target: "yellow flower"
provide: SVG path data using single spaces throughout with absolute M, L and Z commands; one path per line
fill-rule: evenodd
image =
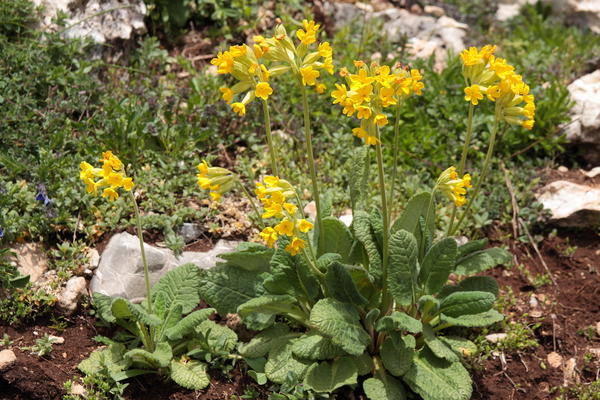
M 363 139 L 369 136 L 366 130 L 361 127 L 357 127 L 357 128 L 352 129 L 352 133 L 359 138 Z
M 119 196 L 117 192 L 114 189 L 110 188 L 105 188 L 103 191 L 102 196 L 103 198 L 107 196 L 110 201 L 115 201 Z
M 376 145 L 380 143 L 376 136 L 367 136 L 365 140 L 365 144 L 370 145 Z
M 291 242 L 291 243 L 286 246 L 285 250 L 293 256 L 297 255 L 304 247 L 305 245 L 305 241 L 297 237 L 294 237 Z
M 294 223 L 290 220 L 286 218 L 274 227 L 278 234 L 283 235 L 289 236 L 293 236 L 294 234 Z
M 471 47 L 467 50 L 463 50 L 460 55 L 462 61 L 465 66 L 471 66 L 484 63 L 483 55 L 479 53 L 476 47 Z
M 222 97 L 227 103 L 231 103 L 232 99 L 233 99 L 234 93 L 232 89 L 225 87 L 223 87 L 219 89 L 222 93 Z
M 375 124 L 381 127 L 386 125 L 388 124 L 388 120 L 386 115 L 382 114 L 377 114 L 374 119 Z
M 312 66 L 306 66 L 308 67 L 301 68 L 300 71 L 302 77 L 302 81 L 303 85 L 307 86 L 312 86 L 316 84 L 316 80 L 320 75 L 319 71 L 315 70 L 314 70 Z
M 88 178 L 83 178 L 83 180 L 86 186 L 86 190 L 88 193 L 95 194 L 97 193 L 97 184 L 92 179 Z
M 313 224 L 307 220 L 305 219 L 300 219 L 297 223 L 297 228 L 300 232 L 305 233 L 313 229 Z
M 332 56 L 332 49 L 329 43 L 327 42 L 323 42 L 319 44 L 318 49 L 319 55 L 320 55 L 325 58 L 333 57 Z
M 345 85 L 341 84 L 335 84 L 337 90 L 332 91 L 331 95 L 334 99 L 333 104 L 343 103 L 346 100 L 347 96 L 347 89 Z
M 283 205 L 284 209 L 288 212 L 288 214 L 292 215 L 292 216 L 296 214 L 297 210 L 297 206 L 291 203 L 284 203 Z
M 360 119 L 367 119 L 371 117 L 372 111 L 370 107 L 364 106 L 360 106 L 358 107 L 357 108 L 357 117 Z
M 445 170 L 438 179 L 436 185 L 436 189 L 438 189 L 448 198 L 454 201 L 454 203 L 458 208 L 466 203 L 466 188 L 471 188 L 471 177 L 469 174 L 465 174 L 462 179 L 458 177 L 455 167 L 452 166 Z
M 126 177 L 123 168 L 123 164 L 117 156 L 110 151 L 104 151 L 100 160 L 103 163 L 102 168 L 95 168 L 90 164 L 84 161 L 80 163 L 80 178 L 86 186 L 86 191 L 91 194 L 97 194 L 97 190 L 102 187 L 108 186 L 102 191 L 102 196 L 112 201 L 116 200 L 119 196 L 118 192 L 118 188 L 123 188 L 128 191 L 132 189 L 134 185 L 132 178 Z M 101 179 L 95 180 L 97 178 Z
M 303 20 L 303 26 L 304 30 L 300 29 L 295 33 L 300 41 L 301 40 L 302 44 L 309 45 L 316 41 L 316 35 L 318 30 L 320 26 L 313 21 Z
M 256 85 L 256 87 L 255 92 L 256 96 L 261 98 L 265 100 L 267 100 L 269 96 L 273 93 L 273 91 L 268 82 L 261 82 Z
M 267 206 L 265 208 L 265 212 L 260 216 L 264 219 L 267 219 L 273 217 L 280 217 L 283 215 L 282 211 L 283 209 L 280 203 L 272 202 Z
M 533 119 L 529 119 L 522 122 L 522 125 L 525 129 L 530 130 L 532 129 L 534 124 L 534 120 Z
M 123 188 L 127 191 L 131 191 L 134 185 L 132 178 L 125 178 L 123 179 L 121 184 Z
M 231 109 L 232 107 L 233 111 L 237 113 L 238 115 L 243 116 L 246 114 L 246 108 L 244 104 L 240 102 L 236 102 L 236 103 L 231 104 Z
M 219 52 L 216 58 L 211 60 L 211 64 L 216 65 L 217 67 L 217 73 L 222 74 L 230 73 L 233 71 L 233 67 L 234 59 L 230 52 Z
M 465 94 L 464 98 L 466 101 L 470 101 L 472 105 L 477 105 L 479 100 L 483 99 L 483 95 L 480 90 L 480 87 L 477 85 L 471 85 L 473 86 L 466 87 L 464 90 Z
M 316 85 L 315 90 L 320 94 L 324 93 L 325 89 L 326 91 L 326 86 L 324 84 L 320 83 Z
M 123 180 L 123 176 L 119 173 L 115 173 L 113 172 L 109 174 L 104 178 L 104 179 L 107 184 L 114 188 L 121 186 Z
M 259 234 L 261 237 L 265 242 L 268 247 L 272 248 L 273 246 L 276 242 L 278 238 L 277 232 L 271 227 L 265 227 Z

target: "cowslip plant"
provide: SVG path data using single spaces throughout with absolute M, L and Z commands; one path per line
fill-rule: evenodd
M 390 106 L 396 115 L 393 144 L 397 143 L 399 110 L 407 96 L 419 95 L 424 88 L 420 71 L 354 61 L 355 74 L 342 67 L 339 74 L 344 80 L 331 94 L 346 116 L 359 118 L 360 126 L 352 131 L 365 144 L 356 150 L 350 185 L 353 210 L 352 224 L 347 226 L 331 215 L 331 206 L 326 202 L 319 205 L 319 192 L 310 139 L 310 111 L 304 86 L 311 84 L 311 78 L 303 73 L 297 60 L 310 60 L 311 56 L 298 51 L 305 46 L 306 28 L 318 26 L 306 21 L 296 35 L 301 42 L 297 47 L 282 28 L 277 26 L 275 37 L 263 40 L 264 64 L 246 65 L 234 57 L 229 67 L 268 71 L 280 62 L 290 66 L 302 89 L 308 165 L 317 211 L 314 228 L 300 229 L 302 202 L 294 185 L 281 178 L 273 160 L 272 173 L 256 184 L 256 194 L 264 210 L 261 216 L 267 225 L 260 234 L 266 245 L 245 242 L 233 253 L 224 256 L 226 262 L 214 269 L 202 272 L 200 294 L 220 313 L 237 312 L 248 327 L 259 332 L 252 340 L 239 346 L 239 352 L 253 369 L 253 376 L 259 381 L 268 380 L 286 387 L 297 385 L 318 394 L 331 393 L 344 386 L 362 383 L 362 389 L 370 400 L 413 398 L 411 391 L 426 400 L 469 399 L 472 392 L 471 378 L 461 361 L 476 350 L 475 344 L 457 334 L 455 327 L 482 327 L 501 321 L 504 317 L 493 308 L 499 290 L 494 278 L 472 275 L 510 261 L 510 254 L 501 248 L 487 248 L 487 240 L 481 240 L 459 245 L 452 235 L 464 220 L 470 205 L 479 192 L 491 163 L 498 127 L 503 122 L 531 128 L 535 107 L 528 87 L 505 60 L 494 57 L 495 46 L 465 50 L 462 54 L 466 84 L 465 99 L 469 104 L 466 141 L 458 168 L 451 166 L 440 175 L 432 191 L 417 194 L 408 201 L 399 217 L 393 220 L 390 204 L 394 201 L 394 188 L 387 185 L 380 130 L 388 126 Z M 474 179 L 464 171 L 470 141 L 474 108 L 485 97 L 495 103 L 495 120 L 484 165 Z M 455 211 L 446 234 L 436 235 L 436 195 L 441 195 L 454 203 Z M 381 203 L 376 206 L 365 194 L 371 171 L 370 151 L 375 151 L 376 171 Z M 259 87 L 246 86 L 248 100 L 258 95 Z M 456 210 L 466 205 L 466 209 L 455 224 Z M 267 145 L 273 150 L 267 127 Z M 475 183 L 474 193 L 469 193 L 472 179 Z M 316 42 L 317 30 L 308 41 Z M 392 167 L 392 177 L 396 174 L 396 160 Z
M 230 354 L 237 344 L 237 335 L 231 330 L 208 319 L 216 310 L 209 308 L 194 310 L 200 302 L 198 291 L 200 276 L 198 267 L 193 264 L 186 264 L 168 272 L 156 285 L 151 286 L 145 252 L 139 211 L 132 190 L 134 184 L 132 178 L 126 176 L 122 162 L 112 152 L 108 151 L 101 156 L 102 168 L 96 168 L 85 162 L 81 163 L 80 177 L 86 185 L 87 192 L 95 194 L 102 188 L 102 196 L 114 200 L 118 198 L 120 188 L 129 193 L 137 219 L 137 225 L 147 296 L 141 304 L 135 304 L 126 299 L 118 297 L 114 298 L 95 292 L 93 297 L 99 318 L 110 324 L 116 324 L 128 333 L 121 336 L 121 341 L 104 340 L 109 346 L 92 353 L 89 358 L 80 363 L 79 368 L 87 375 L 104 375 L 117 383 L 131 377 L 150 373 L 168 377 L 185 388 L 199 390 L 209 385 L 206 362 L 213 363 L 217 360 L 228 360 L 235 357 Z

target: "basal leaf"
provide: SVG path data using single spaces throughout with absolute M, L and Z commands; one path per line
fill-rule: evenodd
M 272 382 L 281 384 L 285 382 L 290 374 L 294 376 L 296 382 L 302 381 L 308 368 L 313 363 L 310 361 L 300 359 L 293 356 L 292 349 L 293 341 L 289 341 L 282 346 L 277 347 L 270 350 L 268 356 L 268 360 L 265 366 L 265 374 Z
M 345 266 L 338 262 L 334 262 L 330 264 L 326 274 L 326 283 L 329 291 L 329 295 L 339 301 L 359 305 L 363 305 L 369 302 L 363 297 L 358 290 L 350 274 L 347 270 Z
M 503 315 L 494 309 L 478 314 L 463 315 L 455 318 L 442 314 L 441 313 L 440 318 L 442 323 L 447 323 L 451 324 L 455 326 L 468 327 L 483 327 L 491 325 L 504 319 Z
M 368 271 L 374 276 L 380 279 L 382 270 L 382 256 L 380 250 L 372 232 L 369 214 L 363 211 L 357 211 L 353 217 L 353 227 L 355 236 L 363 246 L 367 254 L 369 265 Z
M 315 304 L 310 313 L 310 322 L 321 334 L 331 338 L 332 343 L 338 345 L 348 353 L 352 355 L 361 355 L 370 341 L 370 337 L 359 322 L 360 318 L 358 313 L 354 307 L 347 303 L 343 303 L 330 298 L 320 300 Z
M 198 305 L 199 301 L 198 287 L 200 286 L 200 270 L 195 264 L 184 264 L 166 273 L 152 289 L 152 298 L 154 302 L 157 293 L 161 292 L 165 294 L 166 308 L 168 308 L 176 303 L 181 304 L 183 314 L 189 313 Z
M 482 291 L 492 293 L 497 299 L 499 291 L 497 283 L 495 279 L 491 277 L 483 276 L 472 276 L 474 277 L 469 277 L 461 281 L 458 285 L 452 286 L 445 286 L 439 293 L 439 297 L 445 297 L 455 292 L 464 291 Z
M 117 319 L 127 319 L 132 317 L 132 313 L 129 307 L 130 302 L 123 298 L 118 297 L 113 299 L 110 307 L 110 311 L 112 316 Z
M 312 364 L 306 372 L 304 382 L 306 387 L 318 393 L 330 393 L 342 386 L 354 384 L 357 382 L 357 368 L 351 357 L 343 357 L 330 362 L 324 362 Z
M 387 332 L 404 330 L 416 334 L 422 332 L 422 325 L 421 321 L 413 318 L 402 312 L 395 311 L 390 315 L 382 318 L 377 322 L 376 329 L 379 332 L 385 331 Z
M 258 273 L 249 271 L 234 267 L 221 265 L 211 269 L 202 271 L 199 288 L 200 296 L 209 304 L 216 309 L 219 314 L 223 315 L 236 312 L 238 306 L 251 299 L 256 297 L 257 293 L 261 287 L 262 279 Z
M 252 338 L 250 342 L 239 344 L 239 353 L 244 357 L 254 359 L 266 356 L 270 350 L 284 345 L 292 339 L 302 335 L 299 333 L 290 333 L 288 325 L 278 323 L 258 334 Z
M 496 267 L 498 265 L 511 263 L 512 257 L 511 253 L 501 248 L 488 248 L 490 249 L 481 250 L 467 255 L 457 260 L 454 272 L 459 275 L 472 275 L 485 270 Z
M 431 202 L 431 194 L 428 192 L 422 192 L 412 197 L 408 202 L 403 212 L 397 220 L 393 223 L 391 232 L 394 233 L 400 230 L 405 230 L 411 233 L 415 236 L 420 236 L 420 231 L 419 222 L 420 218 L 427 219 L 428 208 L 431 203 L 431 207 L 429 209 L 430 217 L 428 220 L 428 228 L 430 233 L 433 234 L 434 228 L 434 222 L 435 218 L 432 218 L 435 208 L 433 202 Z
M 209 316 L 215 312 L 215 309 L 211 308 L 207 308 L 205 309 L 197 310 L 193 312 L 177 322 L 174 326 L 170 328 L 165 331 L 165 335 L 171 340 L 178 340 L 191 333 L 195 331 L 194 330 L 201 322 L 206 320 Z
M 345 354 L 345 352 L 338 346 L 332 343 L 331 339 L 323 336 L 313 331 L 311 331 L 295 340 L 291 350 L 296 357 L 313 361 L 328 360 Z
M 323 219 L 323 226 L 325 242 L 319 244 L 319 254 L 332 253 L 342 255 L 342 262 L 348 262 L 351 252 L 353 241 L 353 237 L 348 227 L 336 217 L 327 217 Z
M 404 306 L 410 305 L 415 299 L 415 289 L 417 272 L 417 255 L 418 253 L 417 242 L 414 236 L 405 230 L 399 230 L 390 237 L 390 254 L 388 276 L 388 282 L 389 291 L 399 305 Z
M 444 359 L 450 362 L 458 362 L 459 359 L 455 352 L 443 342 L 437 338 L 433 330 L 430 325 L 424 323 L 423 330 L 423 335 L 425 343 L 427 346 L 436 357 Z
M 263 272 L 268 270 L 270 262 L 274 252 L 275 251 L 259 243 L 247 242 L 241 242 L 233 252 L 221 254 L 219 257 L 226 260 L 226 264 L 246 270 L 251 271 L 259 271 Z
M 472 355 L 477 352 L 477 347 L 474 343 L 467 339 L 462 337 L 456 336 L 438 336 L 438 339 L 445 343 L 447 345 L 457 354 L 462 357 L 467 357 Z
M 419 281 L 423 286 L 425 290 L 425 294 L 435 294 L 443 287 L 454 267 L 456 260 L 457 248 L 456 241 L 452 238 L 445 238 L 432 246 L 424 257 L 421 269 L 419 273 Z
M 221 353 L 219 352 L 230 353 L 236 347 L 238 340 L 237 334 L 231 329 L 224 325 L 218 324 L 211 320 L 205 320 L 196 327 L 197 333 L 202 335 L 206 340 L 212 353 Z
M 131 318 L 148 326 L 153 327 L 157 327 L 161 325 L 162 321 L 157 315 L 149 313 L 142 305 L 126 302 L 127 306 L 131 314 Z
M 303 318 L 303 311 L 298 307 L 296 298 L 288 295 L 265 295 L 250 300 L 239 306 L 237 312 L 243 318 L 249 314 L 257 312 L 262 314 L 283 315 L 287 315 L 294 319 Z
M 393 376 L 403 376 L 412 364 L 413 360 L 415 343 L 414 342 L 414 337 L 410 336 L 402 336 L 398 334 L 392 334 L 385 340 L 380 350 L 381 358 L 384 366 Z
M 133 349 L 124 354 L 124 358 L 130 360 L 134 363 L 141 364 L 146 367 L 149 367 L 154 369 L 167 367 L 171 361 L 173 357 L 171 346 L 165 342 L 161 342 L 156 345 L 156 349 L 152 353 L 146 350 L 139 348 Z
M 373 359 L 367 351 L 359 356 L 351 356 L 351 357 L 355 364 L 357 368 L 357 372 L 359 376 L 362 376 L 371 373 L 374 369 L 374 364 Z
M 488 238 L 478 240 L 470 241 L 458 247 L 457 258 L 459 259 L 468 255 L 474 252 L 479 251 L 485 248 L 488 243 Z
M 107 322 L 112 323 L 116 322 L 116 318 L 112 314 L 111 308 L 111 304 L 113 300 L 112 297 L 96 292 L 94 292 L 92 296 L 94 306 L 97 312 L 98 316 L 102 319 Z
M 406 400 L 406 393 L 404 387 L 400 381 L 390 376 L 386 375 L 383 379 L 378 377 L 369 378 L 363 382 L 363 389 L 369 400 Z
M 479 291 L 469 291 L 467 292 L 455 292 L 442 299 L 440 305 L 440 312 L 450 317 L 457 317 L 468 314 L 478 314 L 490 310 L 496 298 L 492 293 Z
M 179 385 L 187 389 L 194 390 L 201 390 L 205 388 L 209 385 L 210 381 L 209 377 L 206 371 L 207 368 L 205 364 L 194 360 L 180 361 L 172 360 L 170 364 L 170 378 Z

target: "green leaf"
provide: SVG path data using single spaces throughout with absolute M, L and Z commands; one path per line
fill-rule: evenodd
M 290 374 L 293 375 L 295 381 L 299 382 L 304 378 L 306 371 L 312 362 L 294 357 L 292 351 L 293 341 L 288 341 L 285 345 L 274 348 L 268 352 L 268 360 L 265 366 L 265 373 L 272 382 L 281 384 L 285 382 Z
M 455 292 L 442 299 L 440 306 L 440 312 L 450 317 L 458 317 L 467 314 L 478 314 L 490 310 L 496 298 L 492 293 L 479 291 L 470 291 L 468 292 Z
M 178 340 L 191 333 L 195 331 L 194 330 L 199 323 L 206 320 L 209 316 L 215 312 L 215 309 L 211 308 L 207 308 L 199 310 L 193 312 L 182 319 L 173 326 L 165 331 L 165 335 L 171 340 Z
M 317 262 L 317 266 L 322 272 L 326 272 L 328 269 L 330 264 L 334 262 L 342 262 L 342 256 L 338 254 L 332 253 L 325 253 L 318 258 Z
M 465 315 L 455 318 L 442 314 L 441 313 L 440 319 L 442 323 L 447 323 L 451 324 L 455 326 L 468 327 L 483 327 L 491 325 L 504 319 L 503 315 L 496 311 L 497 310 L 491 310 L 477 314 Z
M 447 345 L 457 354 L 462 357 L 467 357 L 472 355 L 476 353 L 478 349 L 476 345 L 471 341 L 465 338 L 457 336 L 438 336 L 438 339 L 442 341 Z
M 468 242 L 463 245 L 459 246 L 458 249 L 457 258 L 459 259 L 468 255 L 474 252 L 484 249 L 488 242 L 488 238 Z
M 262 281 L 258 273 L 244 270 L 239 268 L 221 265 L 211 269 L 202 271 L 199 287 L 200 296 L 209 304 L 216 309 L 219 314 L 223 315 L 236 312 L 238 306 L 251 299 L 255 298 Z
M 253 337 L 250 342 L 239 344 L 239 352 L 243 357 L 252 359 L 266 356 L 270 350 L 285 345 L 290 340 L 299 336 L 301 333 L 290 333 L 288 325 L 283 324 L 275 324 L 275 325 Z
M 369 214 L 363 211 L 357 211 L 353 218 L 353 227 L 355 236 L 363 246 L 367 254 L 369 265 L 368 271 L 375 277 L 380 278 L 382 271 L 382 256 L 371 229 L 371 224 Z
M 431 193 L 427 192 L 422 192 L 412 197 L 408 202 L 403 212 L 397 220 L 393 223 L 391 231 L 393 233 L 401 230 L 405 230 L 411 233 L 416 237 L 421 237 L 420 231 L 419 220 L 420 218 L 427 219 L 428 208 L 431 202 L 431 206 L 429 209 L 430 217 L 428 220 L 428 228 L 431 235 L 433 235 L 434 229 L 434 222 L 435 218 L 432 218 L 435 212 L 434 202 L 431 201 Z
M 200 285 L 200 270 L 195 264 L 184 264 L 166 273 L 152 289 L 152 298 L 155 302 L 157 292 L 164 292 L 167 309 L 176 303 L 182 304 L 182 313 L 186 314 L 190 312 L 198 305 L 200 298 L 198 292 L 198 288 Z
M 348 161 L 346 170 L 353 171 L 358 174 L 360 172 L 361 174 L 359 179 L 350 179 L 349 181 L 350 197 L 353 210 L 355 214 L 363 198 L 367 191 L 368 177 L 370 171 L 369 164 L 367 161 L 369 155 L 367 146 L 360 146 L 353 150 L 351 157 Z
M 416 334 L 421 332 L 423 327 L 421 321 L 413 318 L 402 312 L 393 312 L 391 315 L 383 317 L 377 322 L 376 329 L 379 332 L 385 331 L 388 332 L 400 330 L 405 330 L 412 333 Z
M 318 301 L 313 307 L 310 314 L 310 322 L 321 334 L 331 338 L 332 343 L 338 345 L 348 353 L 352 355 L 361 355 L 370 341 L 370 337 L 359 322 L 360 318 L 358 313 L 354 307 L 347 303 L 342 303 L 329 297 Z
M 353 241 L 353 237 L 348 227 L 336 217 L 327 217 L 322 220 L 325 242 L 319 244 L 319 254 L 332 253 L 338 254 L 342 256 L 342 261 L 347 263 L 351 253 Z
M 237 334 L 232 330 L 226 326 L 218 324 L 211 320 L 205 320 L 196 327 L 196 332 L 203 335 L 212 353 L 229 353 L 236 347 L 238 340 Z
M 378 377 L 369 378 L 363 382 L 363 389 L 369 400 L 406 400 L 406 393 L 404 387 L 401 382 L 394 378 L 386 375 L 383 379 Z
M 445 286 L 439 293 L 439 297 L 445 297 L 455 292 L 463 291 L 482 291 L 491 293 L 497 298 L 499 293 L 499 289 L 496 281 L 494 278 L 485 276 L 473 276 L 465 279 L 455 286 Z
M 167 312 L 163 319 L 162 324 L 160 328 L 156 333 L 157 341 L 161 341 L 165 340 L 166 334 L 167 331 L 181 321 L 182 317 L 182 311 L 181 313 L 182 308 L 180 304 L 175 304 L 175 306 L 171 307 Z
M 157 327 L 161 325 L 162 321 L 157 315 L 149 313 L 144 307 L 138 304 L 134 304 L 130 302 L 126 302 L 127 306 L 131 314 L 131 318 L 148 326 L 153 327 Z M 113 314 L 115 314 L 114 307 L 115 303 L 113 303 Z
M 417 255 L 418 253 L 417 242 L 414 236 L 405 230 L 399 230 L 392 235 L 390 239 L 390 253 L 388 277 L 388 281 L 389 291 L 400 306 L 409 306 L 415 299 L 415 290 L 417 271 Z
M 269 270 L 270 261 L 275 251 L 259 243 L 247 242 L 241 242 L 233 252 L 219 255 L 221 259 L 226 260 L 227 265 L 250 271 L 258 271 L 263 272 Z
M 398 334 L 392 334 L 385 340 L 380 350 L 381 358 L 384 366 L 393 376 L 403 376 L 412 364 L 414 354 L 415 342 L 413 336 L 401 336 Z
M 485 270 L 496 267 L 497 265 L 510 263 L 512 259 L 511 253 L 501 248 L 490 248 L 472 253 L 457 260 L 456 266 L 454 272 L 459 275 L 472 275 Z
M 426 294 L 436 294 L 443 286 L 446 282 L 455 265 L 457 250 L 456 241 L 452 238 L 446 238 L 434 244 L 425 255 L 419 275 L 419 282 L 423 285 Z
M 472 393 L 472 382 L 468 372 L 459 361 L 452 363 L 435 357 L 429 350 L 425 348 L 415 357 L 412 365 L 408 372 L 403 376 L 403 380 L 408 384 L 413 391 L 417 393 L 425 400 L 469 400 Z
M 111 375 L 129 368 L 131 364 L 130 360 L 124 359 L 125 347 L 122 343 L 113 343 L 105 348 L 92 352 L 88 358 L 83 360 L 77 367 L 86 375 L 98 374 L 104 371 L 108 371 Z
M 184 361 L 178 361 L 172 360 L 170 364 L 170 378 L 179 385 L 187 389 L 194 390 L 201 390 L 205 388 L 209 385 L 210 381 L 209 377 L 206 371 L 206 364 L 194 360 Z
M 332 262 L 329 267 L 326 274 L 326 283 L 329 291 L 329 295 L 339 301 L 360 305 L 368 304 L 368 300 L 363 297 L 358 290 L 351 276 L 344 266 L 338 262 Z
M 139 348 L 133 349 L 124 354 L 124 358 L 130 360 L 134 363 L 140 363 L 145 366 L 153 368 L 164 368 L 168 366 L 173 357 L 171 346 L 165 342 L 161 342 L 156 345 L 156 349 L 151 354 L 149 351 Z
M 265 295 L 250 300 L 238 307 L 237 313 L 243 318 L 251 313 L 257 312 L 262 314 L 281 315 L 286 315 L 296 319 L 303 319 L 303 311 L 298 307 L 296 298 L 288 295 Z
M 369 353 L 365 352 L 359 356 L 351 356 L 357 368 L 358 375 L 361 376 L 371 373 L 374 369 L 374 365 L 373 360 Z
M 430 325 L 424 323 L 423 330 L 423 335 L 425 343 L 434 355 L 438 357 L 446 360 L 450 362 L 455 362 L 459 361 L 459 359 L 455 352 L 443 342 L 437 338 L 433 330 Z
M 94 306 L 97 311 L 97 315 L 103 320 L 107 322 L 112 323 L 116 322 L 116 318 L 112 315 L 111 306 L 113 300 L 112 297 L 96 292 L 94 292 L 92 296 Z
M 294 341 L 292 348 L 292 352 L 296 357 L 308 360 L 315 361 L 332 359 L 345 354 L 343 350 L 338 346 L 333 344 L 330 338 L 322 336 L 316 332 L 311 331 Z
M 343 357 L 331 362 L 326 362 L 316 363 L 310 366 L 307 371 L 304 382 L 307 388 L 319 393 L 329 393 L 340 387 L 357 383 L 357 379 L 358 375 L 356 366 L 351 357 Z

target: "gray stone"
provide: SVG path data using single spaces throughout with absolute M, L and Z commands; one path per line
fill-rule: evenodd
M 551 211 L 551 221 L 560 226 L 569 227 L 586 227 L 597 228 L 600 224 L 600 188 L 577 184 L 567 181 L 555 181 L 542 188 L 536 196 L 538 201 L 547 209 Z
M 143 267 L 140 252 L 139 241 L 137 237 L 124 232 L 113 236 L 110 240 L 101 257 L 100 264 L 91 281 L 90 288 L 92 292 L 98 292 L 110 296 L 118 296 L 137 301 L 145 297 L 145 285 Z M 220 240 L 215 247 L 207 252 L 184 252 L 177 258 L 171 250 L 158 248 L 147 244 L 144 246 L 149 269 L 151 286 L 169 271 L 183 264 L 192 263 L 203 269 L 207 269 L 215 266 L 219 255 L 234 250 L 239 242 Z
M 595 33 L 600 33 L 600 1 L 596 0 L 546 0 L 547 3 L 551 3 L 553 13 L 560 16 L 566 17 L 569 22 L 576 24 L 584 28 L 588 28 Z
M 100 261 L 100 257 L 99 252 L 95 249 L 91 248 L 87 250 L 88 262 L 88 268 L 91 270 L 95 270 L 98 266 Z
M 572 121 L 564 127 L 567 139 L 581 148 L 584 158 L 589 162 L 593 164 L 600 164 L 600 69 L 594 72 L 586 75 L 576 80 L 568 86 L 569 93 L 574 105 L 570 112 Z
M 184 223 L 180 229 L 179 233 L 183 238 L 185 243 L 189 243 L 197 239 L 202 235 L 203 231 L 201 225 L 193 223 Z
M 146 33 L 144 19 L 147 9 L 142 0 L 33 0 L 36 5 L 44 6 L 43 18 L 41 22 L 41 28 L 47 30 L 54 30 L 63 29 L 56 26 L 52 23 L 52 19 L 56 17 L 57 12 L 66 13 L 68 17 L 65 22 L 67 29 L 62 33 L 67 38 L 90 38 L 97 43 L 103 43 L 120 39 L 127 40 L 132 39 L 134 35 Z
M 69 315 L 73 313 L 77 308 L 79 299 L 86 293 L 87 289 L 87 283 L 84 277 L 71 277 L 67 282 L 65 286 L 58 296 L 58 306 L 59 310 Z
M 33 283 L 37 282 L 44 274 L 48 269 L 48 260 L 42 245 L 35 243 L 20 243 L 13 246 L 12 249 L 16 256 L 13 261 L 17 266 L 18 271 L 22 274 L 30 276 L 30 281 Z
M 11 350 L 5 349 L 7 350 L 4 350 L 0 351 L 0 371 L 2 371 L 11 367 L 17 360 L 15 353 Z

